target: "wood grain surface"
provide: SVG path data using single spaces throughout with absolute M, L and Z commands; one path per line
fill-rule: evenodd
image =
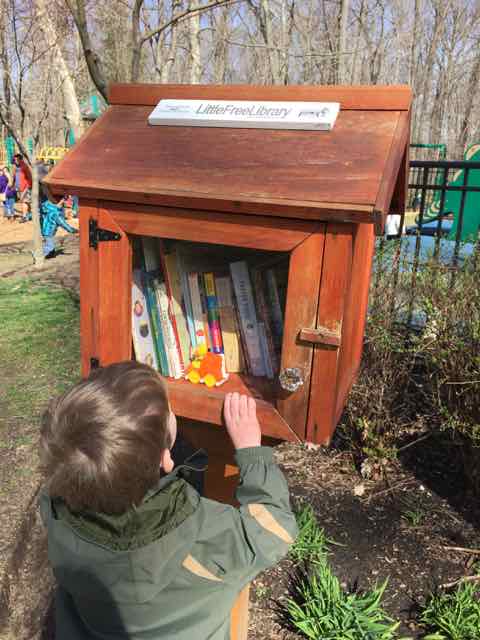
M 282 86 L 238 85 L 133 84 L 120 84 L 111 84 L 109 91 L 109 100 L 110 104 L 155 106 L 162 99 L 254 100 L 267 101 L 339 101 L 343 110 L 408 110 L 412 99 L 412 90 L 406 85 L 345 86 L 297 85 Z
M 132 254 L 131 245 L 128 237 L 112 218 L 107 210 L 99 208 L 98 217 L 98 223 L 101 228 L 120 233 L 121 237 L 120 241 L 99 242 L 98 247 L 98 325 L 99 337 L 97 347 L 97 356 L 102 367 L 112 363 L 132 359 L 132 336 L 131 332 L 132 316 L 131 298 L 132 274 Z
M 217 242 L 226 245 L 265 250 L 280 251 L 290 251 L 307 238 L 320 226 L 317 222 L 257 216 L 252 216 L 174 208 L 136 206 L 135 209 L 117 203 L 103 202 L 119 226 L 128 234 L 158 237 L 207 243 Z
M 343 336 L 345 331 L 344 318 L 347 297 L 351 282 L 353 231 L 353 225 L 328 224 L 326 229 L 324 255 L 316 326 L 326 328 Z M 315 345 L 313 359 L 306 437 L 307 441 L 324 444 L 328 443 L 335 427 L 335 423 L 340 355 L 342 348 L 320 345 Z
M 303 384 L 298 390 L 292 393 L 279 391 L 276 407 L 285 420 L 301 439 L 305 439 L 305 429 L 310 391 L 310 381 L 314 348 L 312 344 L 299 339 L 300 331 L 304 328 L 315 328 L 316 324 L 324 248 L 325 234 L 325 224 L 321 229 L 295 248 L 291 255 L 290 260 L 281 362 L 281 370 L 288 368 L 297 368 L 302 372 Z
M 401 133 L 404 111 L 341 111 L 332 132 L 262 130 L 149 126 L 147 120 L 151 107 L 114 105 L 44 180 L 53 193 L 73 192 L 81 196 L 210 210 L 315 219 L 375 221 L 374 208 L 383 205 L 386 213 L 389 202 L 380 196 L 393 190 L 397 174 L 392 177 L 390 166 L 399 166 L 405 148 L 391 142 Z

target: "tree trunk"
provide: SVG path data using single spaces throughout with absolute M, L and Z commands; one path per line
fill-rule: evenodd
M 160 75 L 161 82 L 164 83 L 171 81 L 172 72 L 177 54 L 178 32 L 178 23 L 172 23 L 170 30 L 170 42 L 168 47 L 168 51 L 163 64 L 157 71 Z M 172 0 L 171 15 L 173 16 L 180 12 L 182 3 L 182 0 Z M 158 44 L 158 58 L 162 59 L 160 50 L 163 44 L 162 39 L 159 37 Z
M 47 42 L 48 46 L 52 50 L 55 72 L 59 81 L 62 94 L 66 120 L 69 126 L 73 131 L 75 142 L 79 139 L 83 132 L 83 124 L 80 107 L 76 94 L 74 83 L 59 43 L 59 37 L 49 16 L 45 0 L 35 0 L 36 4 L 38 22 Z
M 470 122 L 473 111 L 474 103 L 476 104 L 476 102 L 480 85 L 480 53 L 477 54 L 468 83 L 468 87 L 465 98 L 466 101 L 464 114 L 462 120 L 459 143 L 464 154 L 469 139 L 470 127 Z M 480 41 L 479 41 L 476 48 L 478 53 L 480 45 Z
M 33 227 L 33 255 L 34 265 L 40 269 L 44 263 L 43 240 L 41 232 L 39 200 L 39 183 L 38 168 L 34 152 L 32 159 L 32 185 L 31 208 Z
M 140 33 L 140 14 L 143 3 L 143 0 L 136 0 L 132 12 L 132 24 L 131 47 L 131 65 L 130 82 L 138 82 L 140 74 L 140 68 L 142 44 Z
M 11 104 L 11 94 L 9 81 L 10 75 L 10 65 L 6 41 L 6 13 L 3 6 L 0 5 L 0 61 L 2 65 L 2 81 L 3 97 L 5 116 L 9 123 L 12 119 Z
M 260 0 L 260 7 L 257 7 L 251 2 L 252 7 L 258 20 L 261 33 L 266 47 L 270 70 L 272 80 L 274 84 L 281 84 L 281 78 L 278 51 L 276 50 L 277 44 L 274 39 L 273 32 L 272 15 L 269 0 Z
M 189 18 L 188 23 L 188 27 L 190 50 L 190 72 L 189 77 L 190 83 L 195 84 L 200 83 L 202 73 L 200 47 L 200 12 L 195 12 Z M 189 7 L 191 9 L 200 4 L 194 0 L 190 0 Z
M 339 21 L 338 55 L 337 74 L 337 80 L 339 84 L 347 84 L 347 71 L 348 67 L 346 55 L 345 56 L 347 32 L 348 19 L 350 4 L 350 0 L 342 0 L 341 5 L 341 9 Z
M 221 11 L 218 22 L 216 24 L 212 16 L 212 24 L 215 28 L 214 40 L 215 39 L 214 45 L 213 74 L 215 84 L 222 84 L 226 82 L 227 68 L 227 59 L 228 53 L 227 51 L 226 40 L 228 32 L 228 19 L 229 9 L 224 7 Z
M 93 49 L 88 28 L 85 7 L 85 0 L 65 0 L 66 3 L 71 13 L 78 31 L 82 45 L 86 62 L 91 79 L 99 92 L 108 104 L 108 91 L 106 79 L 101 68 L 100 59 Z

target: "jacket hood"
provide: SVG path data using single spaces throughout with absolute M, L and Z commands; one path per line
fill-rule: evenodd
M 61 501 L 51 499 L 44 493 L 41 498 L 42 517 L 49 531 L 48 539 L 49 559 L 58 581 L 73 597 L 84 598 L 87 592 L 90 599 L 128 604 L 148 602 L 172 581 L 194 544 L 203 519 L 199 494 L 183 479 L 178 478 L 178 469 L 160 480 L 157 486 L 147 494 L 140 506 L 120 516 L 108 516 L 101 514 L 72 514 Z

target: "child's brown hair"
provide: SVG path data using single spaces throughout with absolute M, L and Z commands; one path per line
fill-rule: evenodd
M 148 366 L 129 360 L 98 369 L 51 404 L 42 419 L 40 447 L 40 459 L 50 497 L 61 497 L 72 511 L 93 511 L 114 514 L 122 513 L 132 506 L 139 504 L 146 493 L 159 480 L 161 452 L 171 446 L 168 424 L 170 410 L 165 384 L 157 372 Z

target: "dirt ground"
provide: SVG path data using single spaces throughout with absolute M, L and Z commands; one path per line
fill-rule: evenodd
M 276 455 L 288 478 L 294 502 L 306 500 L 312 505 L 328 537 L 335 542 L 330 549 L 330 562 L 345 588 L 365 589 L 389 577 L 384 604 L 389 615 L 402 621 L 401 635 L 419 639 L 422 635 L 414 620 L 418 605 L 427 593 L 470 572 L 474 557 L 467 549 L 480 549 L 480 506 L 466 491 L 463 485 L 460 459 L 445 437 L 432 437 L 402 449 L 397 460 L 388 462 L 383 471 L 374 472 L 369 479 L 363 479 L 355 466 L 351 453 L 343 447 L 341 438 L 336 438 L 331 449 L 316 448 L 310 449 L 303 445 L 281 444 Z M 45 542 L 35 505 L 39 483 L 33 446 L 9 445 L 8 437 L 20 429 L 31 430 L 31 426 L 22 424 L 22 416 L 9 416 L 0 453 L 0 640 L 23 640 L 27 638 L 51 638 L 51 628 L 45 621 L 52 581 L 46 560 Z M 78 291 L 78 237 L 66 236 L 59 238 L 65 252 L 47 263 L 41 272 L 32 267 L 29 251 L 29 224 L 10 227 L 0 219 L 0 277 L 27 276 Z M 287 558 L 281 564 L 259 576 L 251 586 L 249 640 L 269 640 L 276 635 L 290 640 L 299 636 L 279 625 L 278 606 L 287 593 L 293 565 Z M 27 470 L 19 482 L 10 483 L 11 473 L 17 466 Z M 15 371 L 8 371 L 8 363 L 2 363 L 3 375 L 15 375 Z M 5 418 L 0 391 L 0 416 Z
M 73 290 L 79 293 L 79 279 L 78 268 L 79 264 L 78 237 L 70 234 L 62 229 L 58 229 L 56 237 L 56 246 L 60 253 L 55 259 L 46 262 L 41 272 L 33 266 L 31 253 L 32 247 L 32 222 L 21 223 L 17 220 L 10 222 L 0 215 L 0 278 L 7 277 L 20 277 L 24 276 L 49 282 L 55 282 L 60 285 Z M 73 226 L 78 228 L 78 220 L 69 218 L 68 223 Z

